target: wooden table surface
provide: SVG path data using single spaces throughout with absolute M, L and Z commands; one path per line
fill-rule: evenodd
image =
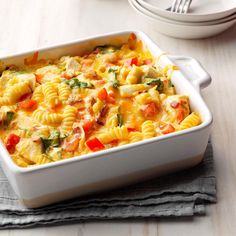
M 214 235 L 236 235 L 236 154 L 236 124 L 235 120 L 236 114 L 236 78 L 235 74 L 236 64 L 236 25 L 224 33 L 214 38 L 199 40 L 182 40 L 167 37 L 156 32 L 151 26 L 144 23 L 142 18 L 133 11 L 126 0 L 59 0 L 55 1 L 45 0 L 0 0 L 0 56 L 7 55 L 22 51 L 64 42 L 96 34 L 127 29 L 141 30 L 148 34 L 163 50 L 178 55 L 187 55 L 198 59 L 205 67 L 212 76 L 213 80 L 211 86 L 205 89 L 202 93 L 214 116 L 214 122 L 212 132 L 212 138 L 214 150 L 215 166 L 217 174 L 218 203 L 207 208 L 207 216 L 190 219 L 160 220 L 112 221 L 81 223 L 63 226 L 45 227 L 21 230 L 6 230 L 0 231 L 0 235 L 34 236 L 39 235 L 67 235 L 71 236 L 78 235 L 86 236 L 91 235 L 101 236 L 122 235 L 145 236 L 168 235 L 205 235 L 209 236 Z

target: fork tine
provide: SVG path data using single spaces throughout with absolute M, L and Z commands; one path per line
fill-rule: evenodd
M 173 12 L 175 11 L 177 4 L 179 0 L 174 0 L 172 4 L 171 9 L 170 11 Z
M 181 13 L 181 15 L 184 11 L 186 4 L 188 1 L 189 0 L 184 0 L 180 6 L 179 9 L 179 13 Z
M 187 3 L 184 8 L 184 12 L 182 13 L 186 14 L 188 11 L 190 7 L 192 0 L 188 0 Z
M 176 13 L 178 13 L 181 5 L 183 1 L 184 0 L 180 0 L 177 5 L 176 9 L 175 10 Z

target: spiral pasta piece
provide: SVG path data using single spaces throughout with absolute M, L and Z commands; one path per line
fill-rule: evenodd
M 13 160 L 18 166 L 23 167 L 28 167 L 30 165 L 35 164 L 33 163 L 28 160 L 23 158 L 22 156 L 18 155 L 12 155 L 12 158 Z
M 109 127 L 117 127 L 118 125 L 118 121 L 117 114 L 115 114 L 107 118 L 106 122 L 106 126 Z
M 70 86 L 64 83 L 60 83 L 59 85 L 58 83 L 58 92 L 60 101 L 64 102 L 67 101 L 71 93 L 71 89 Z
M 43 164 L 49 163 L 53 161 L 46 155 L 44 154 L 40 154 L 42 155 L 38 155 L 33 158 L 34 163 L 38 165 Z
M 95 104 L 94 104 L 92 108 L 95 115 L 96 116 L 99 114 L 102 109 L 104 105 L 102 101 L 99 99 L 98 98 Z
M 109 128 L 113 127 L 117 127 L 118 125 L 118 118 L 119 108 L 118 106 L 116 107 L 112 107 L 109 111 L 108 116 L 106 120 L 106 127 L 110 127 Z
M 11 103 L 9 98 L 7 97 L 0 97 L 0 108 L 1 106 L 10 105 L 10 103 Z
M 121 141 L 119 140 L 127 140 L 128 138 L 128 132 L 127 127 L 123 126 L 122 127 L 118 127 L 110 128 L 108 131 L 108 132 L 100 134 L 98 137 L 100 141 L 104 144 L 110 143 L 112 141 L 117 140 Z
M 62 125 L 61 127 L 64 132 L 68 132 L 72 130 L 72 127 L 75 120 L 76 119 L 77 111 L 76 107 L 75 107 L 68 105 L 67 105 L 64 110 L 63 117 Z
M 61 123 L 61 122 L 63 118 L 64 117 L 60 114 L 54 113 L 45 113 L 45 111 L 40 109 L 38 109 L 33 112 L 32 117 L 38 121 L 39 122 L 46 125 L 53 125 Z
M 185 118 L 180 124 L 178 128 L 178 130 L 182 130 L 186 129 L 199 125 L 201 122 L 201 120 L 199 116 L 196 112 L 193 112 Z
M 143 136 L 143 139 L 148 139 L 153 137 L 157 134 L 156 133 L 153 121 L 149 120 L 148 120 L 144 122 L 141 127 Z
M 143 134 L 140 132 L 131 132 L 129 135 L 129 139 L 130 143 L 132 143 L 140 141 L 143 139 Z
M 28 82 L 22 82 L 15 84 L 8 89 L 7 90 L 4 96 L 6 100 L 7 99 L 10 104 L 14 104 L 15 102 L 19 101 L 19 100 L 23 95 L 28 94 L 32 92 L 31 88 Z
M 139 81 L 143 73 L 142 69 L 140 68 L 142 67 L 138 67 L 134 65 L 131 70 L 127 76 L 126 80 L 128 84 L 137 84 Z
M 135 97 L 135 101 L 139 104 L 142 105 L 149 103 L 152 101 L 152 98 L 149 93 L 142 93 L 140 94 Z
M 121 146 L 122 146 L 129 143 L 129 141 L 127 140 L 123 140 L 119 142 L 118 145 Z
M 43 101 L 44 97 L 44 95 L 42 91 L 42 85 L 41 85 L 37 87 L 36 88 L 33 93 L 32 98 L 34 100 L 38 102 L 39 102 Z
M 43 84 L 43 91 L 46 102 L 49 106 L 54 107 L 54 106 L 59 104 L 59 100 L 57 92 L 57 88 L 56 84 L 50 82 L 46 82 L 48 83 Z

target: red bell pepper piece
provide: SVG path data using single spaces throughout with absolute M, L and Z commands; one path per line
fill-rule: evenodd
M 180 103 L 175 101 L 172 101 L 174 102 L 170 102 L 172 103 L 170 104 L 172 108 L 176 108 L 175 109 L 179 107 Z
M 138 130 L 135 129 L 137 128 L 129 127 L 127 128 L 128 132 L 133 132 Z
M 145 59 L 143 62 L 144 65 L 148 65 L 152 64 L 152 59 L 150 57 L 149 59 Z
M 33 111 L 33 110 L 37 109 L 37 102 L 34 100 L 26 100 L 19 103 L 19 108 L 25 110 Z
M 158 108 L 154 102 L 151 102 L 147 104 L 142 106 L 141 110 L 144 114 L 145 117 L 150 117 L 156 115 L 158 112 Z
M 6 147 L 9 153 L 14 153 L 16 145 L 19 143 L 20 139 L 21 138 L 17 135 L 13 133 L 9 135 L 6 143 Z
M 128 59 L 126 63 L 125 64 L 129 66 L 136 65 L 137 67 L 138 63 L 138 58 L 137 57 L 133 57 L 135 58 Z
M 84 122 L 83 127 L 85 133 L 87 133 L 91 130 L 94 123 L 93 121 L 88 120 Z
M 171 124 L 167 124 L 165 125 L 160 127 L 161 130 L 163 134 L 167 134 L 175 131 L 175 129 Z
M 65 79 L 69 80 L 73 77 L 68 74 L 69 73 L 64 72 L 60 75 L 60 76 Z
M 105 88 L 101 89 L 98 93 L 98 95 L 97 95 L 100 100 L 102 101 L 106 101 L 108 98 L 108 94 Z
M 95 138 L 91 139 L 86 142 L 86 144 L 91 151 L 98 151 L 104 149 L 105 147 L 99 140 L 99 138 L 98 140 L 95 136 Z

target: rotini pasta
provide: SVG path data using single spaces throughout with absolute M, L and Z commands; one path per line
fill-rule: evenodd
M 199 125 L 201 122 L 201 120 L 198 114 L 194 112 L 193 112 L 185 118 L 180 124 L 178 128 L 180 130 L 186 129 Z
M 59 85 L 58 83 L 58 92 L 60 101 L 65 102 L 67 101 L 71 93 L 71 88 L 69 87 L 70 86 L 64 83 L 60 83 Z
M 67 105 L 64 110 L 63 117 L 63 119 L 62 123 L 61 128 L 64 133 L 71 131 L 72 129 L 73 124 L 75 121 L 77 113 L 77 111 L 76 107 L 75 107 L 68 105 Z
M 129 135 L 129 139 L 130 143 L 132 143 L 140 141 L 143 139 L 143 134 L 140 132 L 131 132 Z
M 47 125 L 53 125 L 61 123 L 63 116 L 61 114 L 53 113 L 49 114 L 51 113 L 46 113 L 45 111 L 41 109 L 38 109 L 33 112 L 32 117 L 38 121 L 40 123 Z
M 128 139 L 128 132 L 127 127 L 123 126 L 121 127 L 116 127 L 109 129 L 106 133 L 102 133 L 102 134 L 98 136 L 98 139 L 104 144 L 110 143 L 112 141 L 117 140 L 121 141 L 122 139 L 122 141 Z
M 201 117 L 190 109 L 188 96 L 176 94 L 174 86 L 171 82 L 171 73 L 177 68 L 171 65 L 164 68 L 159 67 L 155 59 L 147 49 L 142 46 L 142 42 L 131 36 L 126 43 L 120 46 L 105 45 L 97 47 L 86 55 L 66 56 L 53 60 L 43 60 L 32 65 L 28 59 L 25 65 L 2 71 L 0 78 L 0 137 L 3 141 L 13 160 L 19 166 L 24 167 L 45 164 L 105 149 L 137 142 L 147 139 L 196 126 L 201 123 Z
M 134 65 L 133 67 L 127 76 L 126 80 L 128 84 L 137 84 L 139 81 L 143 73 L 143 70 L 141 68 Z
M 43 84 L 43 88 L 42 88 L 46 102 L 49 106 L 54 107 L 56 105 L 58 105 L 59 101 L 58 95 L 57 92 L 57 88 L 56 84 L 50 82 L 46 82 L 48 83 Z
M 13 104 L 19 100 L 23 95 L 28 94 L 32 92 L 30 86 L 28 82 L 21 82 L 16 84 L 15 84 L 6 90 L 5 95 L 4 95 L 6 100 L 7 99 L 9 100 L 7 101 L 11 104 Z
M 42 91 L 42 85 L 40 85 L 37 87 L 36 88 L 33 93 L 32 98 L 34 100 L 38 102 L 39 102 L 43 101 L 44 97 L 44 95 Z
M 148 120 L 144 122 L 141 127 L 143 136 L 143 139 L 148 139 L 154 137 L 156 134 L 155 128 L 153 122 L 150 120 Z

